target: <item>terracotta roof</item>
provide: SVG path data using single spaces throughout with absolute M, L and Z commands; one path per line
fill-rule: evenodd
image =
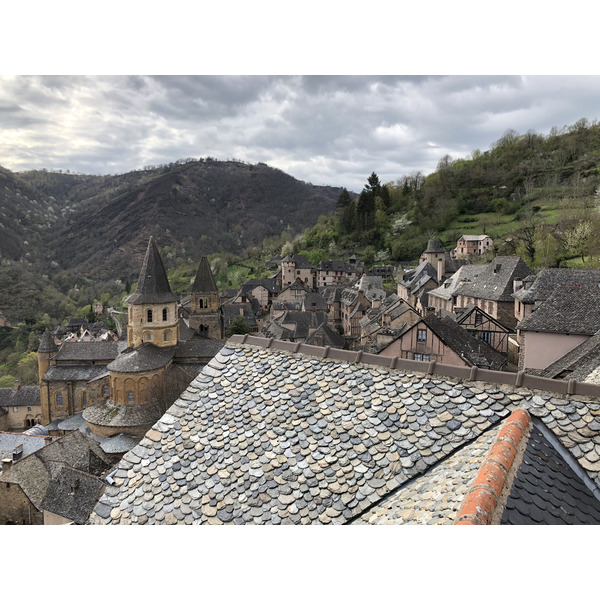
M 153 304 L 173 302 L 178 298 L 172 293 L 167 276 L 160 254 L 153 237 L 150 237 L 147 249 L 138 280 L 138 285 L 136 291 L 126 300 L 130 304 Z
M 202 256 L 200 262 L 191 291 L 194 293 L 199 293 L 201 292 L 208 293 L 219 292 L 215 282 L 210 265 L 206 256 Z

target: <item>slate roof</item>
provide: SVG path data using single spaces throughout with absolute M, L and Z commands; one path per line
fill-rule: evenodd
M 327 303 L 324 298 L 320 294 L 311 292 L 312 293 L 307 293 L 302 302 L 303 302 L 304 310 L 309 311 L 327 311 Z
M 103 491 L 105 483 L 97 477 L 61 464 L 49 484 L 41 504 L 42 509 L 61 516 L 72 521 L 76 524 L 81 525 L 85 523 Z
M 600 335 L 597 334 L 590 337 L 553 363 L 544 369 L 543 376 L 553 378 L 558 377 L 578 380 L 583 381 L 593 372 L 597 369 L 600 364 Z
M 40 343 L 38 348 L 38 352 L 45 353 L 55 353 L 58 349 L 54 341 L 52 334 L 51 334 L 47 328 L 40 338 Z
M 317 270 L 324 271 L 335 271 L 347 273 L 347 274 L 356 272 L 356 266 L 345 263 L 341 260 L 328 259 L 328 260 L 321 260 L 317 266 Z
M 40 387 L 36 385 L 34 386 L 20 386 L 16 391 L 12 388 L 0 388 L 0 407 L 25 406 L 41 406 L 40 393 Z
M 121 342 L 109 341 L 91 341 L 87 342 L 83 341 L 81 342 L 67 342 L 63 343 L 54 358 L 58 361 L 76 361 L 80 362 L 85 361 L 104 361 L 108 362 L 114 360 L 127 345 Z
M 531 270 L 520 257 L 500 256 L 494 259 L 477 277 L 473 282 L 462 287 L 457 291 L 457 295 L 461 295 L 495 301 L 508 302 L 513 300 L 513 279 L 522 279 L 533 272 Z
M 134 373 L 158 369 L 165 366 L 171 362 L 177 349 L 175 346 L 160 348 L 150 343 L 146 343 L 131 351 L 123 353 L 106 367 L 110 372 Z
M 306 344 L 324 347 L 328 346 L 341 349 L 345 347 L 345 338 L 336 331 L 327 325 L 327 323 L 322 323 L 315 331 L 306 338 Z
M 194 293 L 202 293 L 200 292 L 209 293 L 218 292 L 218 290 L 208 260 L 206 256 L 202 256 L 200 262 L 191 291 Z
M 17 446 L 22 445 L 22 449 L 21 459 L 39 450 L 45 446 L 45 438 L 40 436 L 4 432 L 0 432 L 0 470 L 1 468 L 1 461 L 6 458 L 13 459 L 13 453 Z
M 479 274 L 486 269 L 486 265 L 463 265 L 442 284 L 439 287 L 429 291 L 429 295 L 441 298 L 446 300 L 450 300 L 462 286 L 470 282 L 474 281 Z
M 433 237 L 428 240 L 427 246 L 424 252 L 427 253 L 443 253 L 446 252 L 440 239 L 436 237 Z
M 274 300 L 272 303 L 272 309 L 275 311 L 280 311 L 284 310 L 293 311 L 302 311 L 303 299 L 298 299 L 296 300 Z
M 41 379 L 45 382 L 74 381 L 90 381 L 96 378 L 108 375 L 107 365 L 70 365 L 68 366 L 51 366 Z
M 241 286 L 241 292 L 245 294 L 246 293 L 256 288 L 257 287 L 261 286 L 268 290 L 272 294 L 277 294 L 279 290 L 278 280 L 274 279 L 266 278 L 260 279 L 253 279 L 248 281 Z
M 354 364 L 228 343 L 137 446 L 123 457 L 114 478 L 117 485 L 106 490 L 90 519 L 94 523 L 248 523 L 344 523 L 364 512 L 409 479 L 418 476 L 510 413 L 509 408 L 526 395 L 506 393 L 493 387 L 433 379 L 421 374 L 400 372 L 361 364 Z
M 384 524 L 401 525 L 407 524 L 436 525 L 453 524 L 460 507 L 498 432 L 496 427 L 483 433 L 477 439 L 443 461 L 419 478 L 404 485 L 395 493 L 362 515 L 352 524 L 365 525 L 363 524 L 378 525 Z
M 243 315 L 246 322 L 250 327 L 257 327 L 256 313 L 261 309 L 252 303 L 236 303 L 234 304 L 224 304 L 221 308 L 223 316 L 223 321 L 224 329 L 227 330 L 233 320 L 241 314 L 239 310 L 243 311 Z
M 458 355 L 463 357 L 470 365 L 475 365 L 481 368 L 500 370 L 507 362 L 507 357 L 490 346 L 467 331 L 455 322 L 452 318 L 447 316 L 440 319 L 431 313 L 422 319 L 427 325 L 442 341 L 446 345 L 455 351 Z
M 569 288 L 558 288 L 530 315 L 520 322 L 518 329 L 525 331 L 531 331 L 555 333 L 563 333 L 585 335 L 593 335 L 600 330 L 600 287 L 571 287 Z
M 32 454 L 14 464 L 9 471 L 1 476 L 0 480 L 19 484 L 21 488 L 38 510 L 42 510 L 42 502 L 50 483 L 57 471 L 52 469 L 63 464 L 98 476 L 109 467 L 111 461 L 96 442 L 78 431 L 71 433 L 59 438 Z
M 153 237 L 150 237 L 147 249 L 140 273 L 136 290 L 126 301 L 130 304 L 149 304 L 175 302 L 178 298 L 172 293 L 167 276 L 160 254 Z
M 327 322 L 327 316 L 325 312 L 312 311 L 310 312 L 286 312 L 282 316 L 277 318 L 277 322 L 282 326 L 289 325 L 293 325 L 292 334 L 292 339 L 306 339 L 310 333 L 310 329 L 315 329 Z
M 581 477 L 577 475 L 564 456 L 559 453 L 542 432 L 541 427 L 534 422 L 533 428 L 529 436 L 522 461 L 515 476 L 501 519 L 501 523 L 517 525 L 536 524 L 550 525 L 561 524 L 600 524 L 600 494 L 596 497 L 585 484 Z
M 558 288 L 565 287 L 581 286 L 597 288 L 600 284 L 600 270 L 595 269 L 545 268 L 537 276 L 532 277 L 533 281 L 529 286 L 522 288 L 513 294 L 513 297 L 523 303 L 539 303 L 544 301 L 552 295 Z
M 340 302 L 342 293 L 345 288 L 342 286 L 327 286 L 319 288 L 318 293 L 323 296 L 328 304 L 332 304 L 335 302 Z
M 405 275 L 403 279 L 399 284 L 406 288 L 411 294 L 416 294 L 428 281 L 432 280 L 438 283 L 436 270 L 429 262 L 424 261 L 415 269 Z
M 314 267 L 308 260 L 306 256 L 302 255 L 296 255 L 290 256 L 288 255 L 282 259 L 282 262 L 293 262 L 298 269 L 314 269 Z
M 224 344 L 224 340 L 217 340 L 195 336 L 183 343 L 178 344 L 175 354 L 175 360 L 179 359 L 192 358 L 196 359 L 201 358 L 211 358 L 217 354 Z

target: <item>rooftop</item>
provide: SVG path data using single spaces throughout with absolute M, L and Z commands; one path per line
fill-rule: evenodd
M 549 389 L 567 389 L 574 384 L 530 376 L 432 364 L 427 365 L 359 353 L 244 336 L 234 336 L 136 447 L 124 456 L 114 475 L 115 486 L 108 486 L 89 520 L 93 523 L 189 523 L 205 524 L 351 523 L 384 504 L 406 484 L 424 482 L 433 469 L 452 459 L 457 470 L 459 451 L 470 445 L 475 460 L 480 461 L 488 440 L 484 436 L 520 407 L 539 419 L 578 462 L 582 475 L 599 487 L 600 459 L 593 448 L 600 442 L 600 386 L 577 383 L 578 391 L 593 392 L 593 397 L 568 397 L 555 393 L 534 392 L 521 386 L 542 383 Z M 466 496 L 469 476 L 463 474 L 456 482 Z M 484 375 L 488 382 L 475 380 Z

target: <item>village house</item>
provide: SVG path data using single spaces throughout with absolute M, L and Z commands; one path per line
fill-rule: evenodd
M 312 291 L 312 289 L 296 280 L 282 289 L 277 296 L 277 300 L 282 301 L 289 301 L 302 300 L 306 295 L 308 293 Z
M 518 340 L 520 348 L 519 369 L 524 370 L 542 371 L 594 335 L 600 330 L 600 288 L 588 286 L 580 287 L 559 287 L 533 312 L 518 324 Z
M 0 431 L 22 431 L 30 428 L 37 424 L 41 423 L 42 419 L 40 392 L 39 386 L 22 386 L 16 380 L 12 388 L 0 388 L 0 410 L 4 409 L 3 414 L 0 413 Z
M 281 287 L 284 288 L 295 281 L 298 280 L 312 289 L 315 289 L 315 267 L 309 263 L 307 258 L 303 255 L 295 255 L 291 257 L 287 256 L 282 259 L 281 266 Z
M 509 352 L 509 343 L 511 330 L 500 323 L 481 309 L 469 303 L 464 309 L 458 309 L 456 313 L 452 317 L 456 323 L 465 329 L 474 336 L 504 355 L 507 356 Z
M 241 286 L 240 291 L 232 301 L 233 303 L 246 301 L 246 297 L 253 297 L 258 301 L 262 310 L 269 312 L 273 299 L 278 298 L 279 289 L 277 280 L 273 279 L 254 279 L 248 281 Z
M 428 306 L 427 296 L 428 292 L 438 287 L 441 282 L 438 278 L 438 273 L 429 261 L 423 261 L 416 269 L 410 270 L 404 274 L 403 278 L 397 282 L 397 295 L 408 303 L 412 307 L 422 314 L 423 308 Z
M 486 234 L 476 235 L 464 234 L 458 239 L 456 247 L 451 252 L 451 258 L 461 258 L 475 255 L 479 256 L 487 253 L 493 251 L 494 246 L 492 238 Z
M 247 336 L 234 336 L 136 447 L 124 455 L 89 519 L 89 524 L 517 524 L 600 523 L 600 458 L 594 449 L 600 442 L 599 386 L 461 366 L 419 362 Z M 228 382 L 228 397 L 221 395 L 223 381 Z
M 436 278 L 439 284 L 448 276 L 456 271 L 457 267 L 447 251 L 444 248 L 440 239 L 436 237 L 431 237 L 426 248 L 419 258 L 419 264 L 426 262 L 432 266 L 436 273 Z
M 270 323 L 263 331 L 265 336 L 277 339 L 286 339 L 291 341 L 305 343 L 308 338 L 321 326 L 327 323 L 327 316 L 325 312 L 321 311 L 287 311 L 276 319 L 271 319 Z
M 386 347 L 379 351 L 378 355 L 392 358 L 396 357 L 418 361 L 429 362 L 435 361 L 444 364 L 459 366 L 474 366 L 487 369 L 502 370 L 508 362 L 506 357 L 469 333 L 455 322 L 450 316 L 440 319 L 434 315 L 428 315 L 401 332 L 399 336 Z
M 319 292 L 323 297 L 327 305 L 328 324 L 332 327 L 338 325 L 342 325 L 342 305 L 341 300 L 342 292 L 345 288 L 341 286 L 329 286 L 324 288 L 320 288 Z
M 439 317 L 454 315 L 456 304 L 457 291 L 463 286 L 472 282 L 486 267 L 486 265 L 463 265 L 439 286 L 428 291 L 428 307 Z
M 336 286 L 348 283 L 357 276 L 356 267 L 339 260 L 323 260 L 316 266 L 316 287 Z
M 341 323 L 345 337 L 357 340 L 360 338 L 361 332 L 360 321 L 365 316 L 368 309 L 371 308 L 371 303 L 367 298 L 363 290 L 348 288 L 342 290 L 340 294 L 340 311 Z
M 361 334 L 360 345 L 367 346 L 374 344 L 377 349 L 380 345 L 375 339 L 385 331 L 388 336 L 391 329 L 397 332 L 407 325 L 413 325 L 416 321 L 420 319 L 420 315 L 407 303 L 395 294 L 391 294 L 382 301 L 378 307 L 369 309 L 364 317 L 360 320 Z
M 581 287 L 589 287 L 597 289 L 600 285 L 600 271 L 595 269 L 544 268 L 536 275 L 532 274 L 520 281 L 514 282 L 517 290 L 513 293 L 515 316 L 518 323 L 529 316 L 540 306 L 556 291 L 560 288 Z
M 243 317 L 245 323 L 248 327 L 250 333 L 256 333 L 263 327 L 262 310 L 259 301 L 254 298 L 247 298 L 247 302 L 242 303 L 236 302 L 231 302 L 224 304 L 221 308 L 225 332 L 227 332 L 236 318 Z
M 108 473 L 114 463 L 102 450 L 97 442 L 77 430 L 63 437 L 50 441 L 34 452 L 18 460 L 4 459 L 0 479 L 0 524 L 31 525 L 53 524 L 57 520 L 48 514 L 48 520 L 44 513 L 44 501 L 50 487 L 64 478 L 63 468 L 68 467 L 75 470 L 81 478 L 90 475 L 97 478 Z M 83 525 L 104 488 L 104 482 L 96 486 L 94 497 L 90 497 L 84 487 L 73 494 L 76 498 L 62 498 L 62 503 L 66 508 L 69 504 L 74 508 L 82 502 L 87 508 L 87 514 L 82 515 L 78 522 Z M 72 489 L 64 492 L 68 495 Z
M 455 308 L 465 308 L 469 303 L 477 306 L 506 327 L 514 330 L 517 323 L 514 306 L 515 281 L 518 283 L 533 272 L 520 257 L 502 256 L 497 257 L 482 270 L 472 283 L 461 286 L 456 292 L 456 299 Z

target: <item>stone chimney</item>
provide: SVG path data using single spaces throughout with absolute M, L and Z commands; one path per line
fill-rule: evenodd
M 8 458 L 6 458 L 2 460 L 2 474 L 5 475 L 9 472 L 11 468 L 13 463 L 12 459 Z
M 19 380 L 17 379 L 14 380 L 13 389 L 14 391 L 18 391 L 20 389 L 21 385 Z
M 437 274 L 438 284 L 442 284 L 442 279 L 445 273 L 445 259 L 444 257 L 442 258 L 438 258 L 437 267 Z

